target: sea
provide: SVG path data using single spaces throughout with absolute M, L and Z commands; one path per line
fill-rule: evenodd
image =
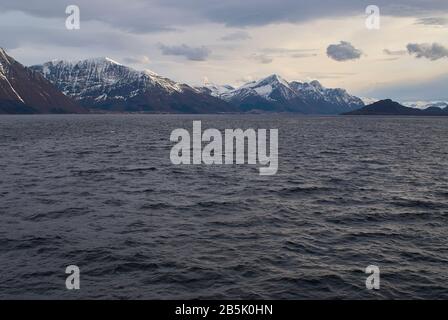
M 448 299 L 448 117 L 303 116 L 286 114 L 242 115 L 179 115 L 109 114 L 102 115 L 0 115 L 0 299 L 375 299 Z M 203 129 L 278 129 L 278 173 L 270 176 L 261 176 L 257 165 L 175 165 L 170 162 L 171 132 L 179 127 L 190 131 L 194 120 L 201 120 Z M 80 271 L 80 290 L 66 289 L 66 267 L 76 265 Z M 366 287 L 367 266 L 378 266 L 380 288 L 371 290 Z

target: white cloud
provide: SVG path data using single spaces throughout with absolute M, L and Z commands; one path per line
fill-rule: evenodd
M 251 37 L 249 33 L 244 31 L 240 31 L 236 32 L 230 33 L 220 38 L 221 40 L 226 41 L 239 41 L 251 39 Z
M 131 56 L 133 57 L 127 57 L 123 58 L 123 62 L 131 64 L 143 64 L 141 65 L 149 64 L 151 61 L 148 56 L 143 56 L 135 57 Z
M 250 56 L 250 58 L 260 63 L 265 64 L 269 64 L 273 62 L 273 58 L 267 55 L 263 54 L 254 54 Z

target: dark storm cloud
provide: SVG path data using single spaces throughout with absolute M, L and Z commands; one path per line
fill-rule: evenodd
M 434 61 L 439 59 L 448 57 L 448 49 L 442 45 L 437 43 L 430 44 L 426 43 L 421 44 L 411 43 L 407 45 L 407 49 L 409 54 L 414 55 L 418 58 L 425 58 Z
M 160 47 L 162 54 L 167 55 L 179 56 L 183 56 L 189 60 L 196 61 L 205 61 L 208 57 L 211 52 L 211 50 L 204 46 L 198 47 L 191 47 L 185 44 L 179 45 L 174 45 L 172 46 L 161 44 Z
M 330 1 L 288 0 L 230 0 L 220 1 L 198 0 L 163 0 L 168 5 L 174 7 L 182 7 L 183 9 L 194 8 L 203 17 L 215 22 L 219 22 L 231 26 L 265 25 L 270 23 L 289 22 L 296 23 L 323 17 L 340 16 L 361 15 L 365 13 L 365 9 L 368 3 L 363 3 L 358 0 Z M 396 0 L 391 4 L 391 0 L 376 0 L 374 4 L 381 8 L 381 12 L 385 15 L 404 16 L 411 16 L 428 12 L 448 10 L 448 2 L 445 0 Z
M 191 13 L 175 11 L 171 8 L 166 8 L 155 1 L 129 0 L 125 2 L 118 0 L 53 0 L 44 0 L 23 2 L 6 0 L 0 0 L 0 12 L 22 12 L 34 16 L 48 18 L 64 19 L 68 16 L 65 12 L 67 6 L 72 5 L 76 5 L 80 8 L 81 26 L 83 22 L 94 21 L 98 21 L 131 33 L 140 33 L 170 31 L 177 31 L 178 29 L 173 26 L 175 21 L 190 23 L 195 19 Z
M 318 18 L 357 15 L 363 15 L 366 5 L 356 0 L 334 1 L 280 0 L 225 0 L 218 1 L 198 0 L 129 0 L 125 2 L 118 0 L 63 0 L 59 1 L 49 0 L 32 1 L 0 0 L 0 12 L 12 10 L 38 16 L 62 18 L 65 16 L 65 9 L 67 5 L 76 4 L 81 8 L 81 19 L 101 21 L 130 32 L 139 33 L 159 31 L 172 31 L 186 25 L 202 23 L 206 21 L 221 23 L 230 26 L 266 25 L 271 23 L 288 22 L 301 22 Z M 379 6 L 383 15 L 406 16 L 419 16 L 448 11 L 448 0 L 397 0 L 392 3 L 388 0 L 376 0 L 375 4 Z
M 363 52 L 357 49 L 350 43 L 345 41 L 342 41 L 338 44 L 332 44 L 327 47 L 327 55 L 334 60 L 339 61 L 344 61 L 355 60 L 360 58 Z

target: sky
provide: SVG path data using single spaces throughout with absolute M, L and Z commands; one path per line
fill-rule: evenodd
M 318 80 L 326 87 L 341 87 L 358 96 L 373 98 L 390 98 L 401 101 L 412 100 L 448 100 L 448 0 L 339 0 L 148 0 L 56 0 L 20 1 L 0 0 L 0 46 L 21 63 L 28 65 L 40 64 L 53 59 L 74 60 L 106 56 L 139 70 L 148 69 L 179 82 L 200 86 L 206 82 L 238 86 L 248 81 L 256 80 L 275 73 L 290 81 L 294 80 L 305 81 Z M 66 8 L 70 4 L 80 8 L 80 30 L 66 29 Z M 373 19 L 365 10 L 370 5 L 376 5 L 380 11 L 379 29 L 366 28 L 366 19 Z

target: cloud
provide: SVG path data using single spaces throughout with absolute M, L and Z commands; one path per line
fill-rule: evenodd
M 351 43 L 344 41 L 340 41 L 340 43 L 338 44 L 332 44 L 327 47 L 327 56 L 337 61 L 344 61 L 355 60 L 360 58 L 363 52 L 359 50 L 354 47 Z
M 160 47 L 163 55 L 183 56 L 189 60 L 194 61 L 205 61 L 211 53 L 210 49 L 204 46 L 198 47 L 191 47 L 185 44 L 180 45 L 176 45 L 170 46 L 161 44 Z
M 315 54 L 316 49 L 300 49 L 280 48 L 263 48 L 265 49 L 262 49 L 263 54 L 272 58 L 304 58 L 317 56 L 316 52 Z
M 399 60 L 399 57 L 398 57 L 394 56 L 396 57 L 385 58 L 375 59 L 375 61 L 394 61 Z
M 244 84 L 255 81 L 255 78 L 251 75 L 247 75 L 245 76 L 244 76 L 236 80 L 236 83 L 240 84 Z
M 58 1 L 50 0 L 40 0 L 37 2 L 31 2 L 27 5 L 16 1 L 0 0 L 0 12 L 21 12 L 35 17 L 52 18 L 65 20 L 67 16 L 65 10 L 67 6 L 75 4 L 80 8 L 81 22 L 81 30 L 83 27 L 83 23 L 95 21 L 106 24 L 127 32 L 138 34 L 152 32 L 178 31 L 173 22 L 181 15 L 171 9 L 167 9 L 157 4 L 158 0 L 146 2 L 142 0 L 129 0 L 126 4 L 119 0 L 108 0 L 107 3 L 103 0 L 75 0 L 77 1 L 63 0 Z M 191 15 L 184 13 L 184 21 L 194 19 Z
M 390 56 L 401 56 L 406 54 L 408 52 L 405 50 L 393 50 L 385 49 L 384 48 L 383 53 Z
M 127 57 L 123 58 L 123 62 L 131 64 L 149 64 L 150 62 L 150 61 L 149 57 L 145 56 L 140 56 L 142 57 Z
M 428 17 L 424 18 L 421 18 L 417 20 L 416 24 L 434 26 L 448 26 L 448 18 L 442 17 Z
M 76 4 L 81 8 L 81 21 L 98 21 L 132 33 L 140 33 L 174 31 L 188 25 L 195 25 L 207 22 L 220 23 L 230 26 L 258 26 L 276 23 L 300 23 L 316 19 L 358 15 L 363 14 L 365 6 L 360 6 L 359 0 L 326 1 L 324 8 L 321 1 L 295 0 L 284 0 L 280 1 L 266 0 L 229 0 L 221 1 L 199 0 L 129 0 L 125 2 L 118 0 L 76 0 Z M 430 15 L 448 10 L 448 0 L 433 0 L 429 1 L 417 0 L 394 0 L 392 4 L 390 0 L 376 0 L 375 4 L 380 7 L 383 15 L 396 16 L 415 16 L 420 14 Z M 35 16 L 50 18 L 65 18 L 65 7 L 74 2 L 67 0 L 56 1 L 52 0 L 24 1 L 0 0 L 0 12 L 19 11 Z
M 133 35 L 127 34 L 119 30 L 99 26 L 94 23 L 85 23 L 80 30 L 72 31 L 68 31 L 64 28 L 60 28 L 56 27 L 52 24 L 45 25 L 44 19 L 34 19 L 29 20 L 33 24 L 15 25 L 11 24 L 7 25 L 0 25 L 2 32 L 2 46 L 11 49 L 23 46 L 41 46 L 45 45 L 72 48 L 83 48 L 87 47 L 96 49 L 100 48 L 109 49 L 126 49 L 131 50 L 138 49 L 142 42 L 140 39 Z M 15 14 L 8 17 L 10 19 L 18 15 Z M 22 16 L 17 17 L 22 18 Z
M 411 79 L 406 83 L 386 83 L 375 86 L 371 86 L 366 89 L 356 93 L 361 96 L 384 98 L 387 97 L 401 101 L 406 100 L 410 101 L 421 100 L 448 100 L 448 73 L 434 78 L 423 80 L 417 78 L 415 79 Z
M 407 46 L 408 54 L 414 55 L 418 58 L 426 58 L 432 61 L 438 60 L 439 59 L 448 57 L 448 49 L 442 45 L 437 43 L 430 44 L 426 43 L 419 44 L 413 43 L 409 43 Z
M 292 58 L 301 58 L 314 57 L 318 55 L 315 53 L 296 53 L 291 55 Z
M 356 75 L 356 73 L 348 72 L 302 72 L 301 75 L 308 81 L 319 79 L 346 79 L 346 78 L 351 76 Z
M 250 34 L 244 31 L 239 31 L 237 32 L 231 33 L 224 36 L 220 38 L 221 40 L 226 41 L 239 41 L 251 39 L 251 38 Z
M 167 0 L 172 6 L 183 6 L 183 10 L 190 10 L 193 8 L 202 16 L 211 21 L 219 23 L 223 23 L 228 26 L 257 26 L 278 23 L 298 23 L 321 18 L 348 16 L 363 14 L 366 6 L 360 5 L 358 0 L 330 1 L 325 1 L 324 7 L 321 1 L 297 0 L 284 0 L 280 1 L 266 0 L 230 0 L 220 1 L 198 0 Z M 445 0 L 433 0 L 429 1 L 417 0 L 394 0 L 392 4 L 390 0 L 376 0 L 375 4 L 379 6 L 383 15 L 402 16 L 413 16 L 417 14 L 442 11 L 448 9 L 448 2 Z
M 443 37 L 443 28 L 434 28 L 429 25 L 445 23 L 440 17 L 448 17 L 448 0 L 393 0 L 393 9 L 390 0 L 376 0 L 375 4 L 381 8 L 382 16 L 386 16 L 388 33 L 381 48 L 368 41 L 372 33 L 364 28 L 364 5 L 357 0 L 323 1 L 289 0 L 229 0 L 221 1 L 199 0 L 102 0 L 55 0 L 24 1 L 0 0 L 0 29 L 2 33 L 1 41 L 19 61 L 29 65 L 46 61 L 54 58 L 79 59 L 91 56 L 112 56 L 126 64 L 147 68 L 137 60 L 146 55 L 151 58 L 151 68 L 163 75 L 178 81 L 190 83 L 199 82 L 204 74 L 219 83 L 231 83 L 249 73 L 258 78 L 268 72 L 282 72 L 289 77 L 297 77 L 304 72 L 334 72 L 352 63 L 336 63 L 326 57 L 326 47 L 331 44 L 339 44 L 339 40 L 349 41 L 357 48 L 369 54 L 369 59 L 361 59 L 356 62 L 357 75 L 346 78 L 342 75 L 320 75 L 329 79 L 328 85 L 339 85 L 351 90 L 369 86 L 386 78 L 398 83 L 415 75 L 419 78 L 429 78 L 440 71 L 437 63 L 425 63 L 429 67 L 424 70 L 415 70 L 408 65 L 416 59 L 395 54 L 395 50 L 405 50 L 408 43 L 438 42 L 448 47 Z M 65 7 L 69 4 L 77 4 L 81 10 L 81 30 L 68 32 L 65 28 Z M 330 30 L 348 35 L 333 39 Z M 377 62 L 378 59 L 399 59 L 395 62 Z M 388 16 L 405 16 L 411 19 L 392 19 Z M 190 52 L 205 45 L 202 53 Z M 213 60 L 205 63 L 194 62 L 192 60 Z M 302 50 L 298 48 L 315 48 L 313 52 Z M 339 83 L 330 79 L 339 77 L 343 80 Z M 414 25 L 420 17 L 422 25 Z M 406 74 L 401 75 L 395 70 L 401 70 Z M 244 40 L 248 34 L 253 40 Z M 381 51 L 388 47 L 389 54 Z M 375 71 L 386 68 L 383 73 Z M 270 46 L 272 51 L 263 51 Z M 439 64 L 448 60 L 440 59 Z
M 254 60 L 262 64 L 269 64 L 273 62 L 273 58 L 267 55 L 263 54 L 254 54 L 250 57 Z

